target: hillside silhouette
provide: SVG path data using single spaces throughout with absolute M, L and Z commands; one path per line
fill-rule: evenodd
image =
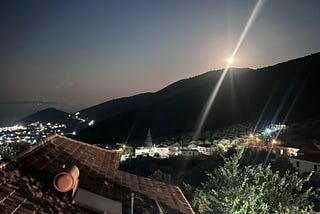
M 319 88 L 320 52 L 311 55 L 271 66 L 257 69 L 241 68 L 231 68 L 228 73 L 212 106 L 203 129 L 204 130 L 214 129 L 246 121 L 256 122 L 261 115 L 261 120 L 273 122 L 295 122 L 319 115 L 320 103 Z M 216 70 L 191 78 L 178 81 L 155 93 L 148 93 L 126 98 L 116 99 L 81 111 L 81 115 L 98 120 L 96 125 L 80 131 L 77 138 L 88 142 L 96 143 L 127 142 L 133 144 L 142 144 L 149 127 L 154 137 L 160 137 L 195 131 L 202 111 L 223 70 Z
M 55 108 L 48 108 L 41 110 L 21 119 L 15 123 L 25 125 L 36 122 L 49 123 L 55 123 L 64 124 L 70 129 L 72 129 L 78 125 L 79 123 L 78 121 L 73 119 L 69 117 L 69 113 L 59 110 Z
M 288 123 L 295 121 L 301 121 L 319 114 L 319 92 L 318 87 L 320 63 L 320 53 L 312 55 L 271 66 L 258 69 L 243 69 L 233 68 L 228 72 L 204 125 L 204 130 L 214 129 L 245 121 L 256 122 L 264 111 L 261 119 L 272 122 L 284 121 Z M 150 93 L 108 102 L 100 105 L 102 113 L 105 104 L 109 109 L 112 104 L 124 105 L 123 109 L 128 108 L 124 113 L 120 111 L 112 116 L 107 115 L 94 126 L 80 131 L 77 137 L 83 140 L 96 143 L 107 142 L 122 142 L 127 141 L 133 144 L 142 144 L 149 127 L 154 137 L 159 137 L 194 131 L 196 127 L 201 113 L 209 96 L 223 71 L 221 70 L 213 71 L 191 78 L 178 81 L 155 93 Z M 90 113 L 90 108 L 85 111 Z M 135 103 L 129 107 L 130 103 Z

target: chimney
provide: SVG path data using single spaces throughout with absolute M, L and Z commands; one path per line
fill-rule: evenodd
M 72 199 L 78 187 L 79 178 L 80 172 L 78 167 L 74 165 L 67 168 L 63 167 L 65 169 L 61 172 L 60 172 L 54 177 L 53 184 L 56 190 L 62 193 L 66 193 L 72 190 Z

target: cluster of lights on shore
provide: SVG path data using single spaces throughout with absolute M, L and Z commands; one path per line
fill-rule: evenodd
M 70 132 L 70 130 L 65 124 L 53 123 L 47 122 L 49 123 L 43 123 L 38 121 L 38 122 L 31 123 L 25 126 L 19 124 L 11 126 L 4 127 L 0 127 L 0 145 L 7 143 L 27 143 L 32 144 L 36 143 L 52 134 L 67 135 L 76 135 L 77 133 L 75 130 Z M 86 119 L 80 117 L 80 113 L 78 112 L 73 115 L 68 116 L 79 121 L 79 123 L 85 123 L 89 126 L 93 126 L 95 123 L 95 121 Z
M 71 133 L 65 133 L 66 129 L 67 128 L 65 124 L 53 123 L 48 123 L 34 122 L 36 123 L 32 123 L 25 126 L 21 125 L 17 125 L 4 127 L 0 127 L 0 145 L 7 143 L 11 144 L 12 143 L 25 143 L 32 144 L 36 143 L 45 138 L 55 133 L 62 135 L 69 134 L 75 135 L 76 133 L 75 131 Z

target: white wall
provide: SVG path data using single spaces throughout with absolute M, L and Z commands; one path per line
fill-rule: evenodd
M 214 147 L 210 146 L 212 147 L 206 147 L 198 146 L 197 148 L 200 153 L 207 155 L 212 155 L 214 152 Z
M 136 156 L 139 155 L 149 154 L 150 150 L 147 148 L 139 148 L 135 149 L 135 154 Z
M 80 205 L 78 206 L 83 206 L 89 208 L 93 208 L 93 209 L 101 211 L 103 213 L 105 212 L 109 214 L 121 214 L 122 212 L 122 205 L 120 202 L 112 200 L 88 191 L 84 189 L 80 188 L 78 188 L 77 192 L 73 200 L 73 203 Z
M 320 163 L 310 162 L 312 161 L 300 160 L 301 159 L 290 158 L 290 162 L 292 163 L 293 167 L 295 167 L 299 172 L 300 173 L 310 172 L 313 171 L 318 174 L 320 174 Z M 315 164 L 317 166 L 317 170 L 315 172 L 314 168 Z M 299 166 L 297 166 L 297 163 L 299 163 Z
M 169 148 L 167 147 L 155 147 L 155 152 L 159 153 L 161 157 L 162 156 L 167 156 L 169 153 Z

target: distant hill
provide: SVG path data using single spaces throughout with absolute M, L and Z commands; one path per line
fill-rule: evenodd
M 120 113 L 126 112 L 131 110 L 134 109 L 142 107 L 147 104 L 152 100 L 152 93 L 143 93 L 145 94 L 134 95 L 136 96 L 127 97 L 116 99 L 99 104 L 79 111 L 81 117 L 84 118 L 91 120 L 100 121 L 108 118 Z
M 47 122 L 65 124 L 69 127 L 74 127 L 78 122 L 75 120 L 71 118 L 69 118 L 69 113 L 53 108 L 46 108 L 46 109 L 39 111 L 28 116 L 16 122 L 18 123 L 26 125 L 27 124 L 33 123 L 38 121 L 44 123 L 49 123 Z
M 230 69 L 222 85 L 205 123 L 204 130 L 214 129 L 236 123 L 247 121 L 256 122 L 260 116 L 262 120 L 273 122 L 281 121 L 292 122 L 301 121 L 319 114 L 320 102 L 319 82 L 320 78 L 320 53 L 319 53 L 260 69 L 238 68 Z M 82 130 L 76 138 L 93 143 L 107 143 L 128 141 L 133 144 L 142 144 L 149 127 L 153 137 L 159 137 L 194 131 L 196 127 L 201 113 L 223 70 L 208 72 L 195 77 L 178 81 L 159 91 L 111 101 L 81 111 L 81 115 L 97 119 L 96 125 Z

